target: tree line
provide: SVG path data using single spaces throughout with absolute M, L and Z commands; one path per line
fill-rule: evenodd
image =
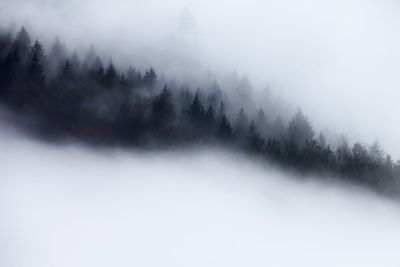
M 171 87 L 161 79 L 153 67 L 143 70 L 133 67 L 123 70 L 116 67 L 111 60 L 105 64 L 92 46 L 82 59 L 77 53 L 68 54 L 64 44 L 58 38 L 47 54 L 39 40 L 32 41 L 28 32 L 22 27 L 18 33 L 3 33 L 0 37 L 0 100 L 3 105 L 37 122 L 35 130 L 44 136 L 52 138 L 73 138 L 103 144 L 143 147 L 166 147 L 199 144 L 220 145 L 257 155 L 281 166 L 306 173 L 316 173 L 333 174 L 348 182 L 359 183 L 379 192 L 394 194 L 399 193 L 400 161 L 394 162 L 389 155 L 385 153 L 378 143 L 367 146 L 358 142 L 351 144 L 344 139 L 336 145 L 329 144 L 323 134 L 315 134 L 312 124 L 300 109 L 286 122 L 279 116 L 273 118 L 261 108 L 249 115 L 242 106 L 229 102 L 229 92 L 223 92 L 218 86 L 202 89 L 193 89 L 188 86 L 176 86 Z

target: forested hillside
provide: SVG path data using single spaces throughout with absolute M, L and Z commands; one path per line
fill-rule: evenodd
M 243 105 L 236 100 L 241 98 L 240 94 L 235 95 L 217 85 L 206 88 L 194 88 L 189 85 L 167 84 L 153 68 L 139 69 L 132 66 L 124 70 L 113 64 L 111 60 L 105 61 L 91 47 L 83 59 L 76 53 L 69 54 L 61 41 L 57 40 L 49 51 L 45 51 L 39 40 L 32 40 L 28 32 L 23 28 L 18 33 L 4 32 L 0 38 L 0 100 L 2 105 L 34 122 L 28 125 L 33 132 L 47 138 L 58 139 L 74 139 L 97 144 L 147 148 L 159 148 L 200 145 L 217 145 L 256 155 L 285 168 L 292 168 L 303 173 L 313 173 L 334 174 L 345 180 L 365 185 L 376 191 L 393 195 L 399 194 L 400 163 L 392 160 L 377 143 L 368 146 L 357 142 L 352 144 L 343 140 L 337 145 L 330 144 L 323 135 L 315 133 L 312 124 L 300 109 L 286 122 L 281 116 L 264 112 L 268 107 L 249 105 L 243 96 Z

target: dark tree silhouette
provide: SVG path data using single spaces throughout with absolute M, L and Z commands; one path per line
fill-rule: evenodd
M 112 62 L 110 62 L 107 69 L 105 73 L 104 81 L 104 85 L 108 88 L 111 88 L 116 85 L 116 83 L 118 79 L 118 75 L 116 70 Z
M 241 108 L 238 113 L 237 116 L 234 129 L 234 133 L 235 137 L 239 142 L 244 142 L 242 141 L 246 139 L 246 137 L 249 125 L 249 120 L 247 114 L 245 113 L 243 108 Z
M 151 87 L 155 85 L 157 79 L 157 75 L 153 68 L 150 68 L 150 69 L 146 71 L 144 75 L 143 80 L 144 85 L 151 88 Z
M 173 101 L 173 98 L 171 93 L 165 84 L 164 88 L 160 94 L 156 97 L 155 97 L 153 101 L 152 114 L 151 120 L 155 128 L 170 126 L 172 123 L 175 116 L 175 109 Z
M 190 107 L 188 111 L 189 116 L 192 122 L 193 122 L 198 125 L 199 125 L 203 122 L 204 118 L 204 107 L 200 100 L 199 95 L 199 93 L 197 92 Z
M 316 138 L 312 124 L 299 108 L 289 121 L 285 122 L 279 114 L 274 117 L 261 109 L 250 119 L 242 106 L 252 111 L 257 109 L 251 101 L 251 85 L 247 79 L 237 80 L 234 91 L 227 94 L 215 80 L 203 90 L 192 90 L 189 84 L 170 83 L 162 88 L 159 84 L 164 78 L 157 79 L 157 74 L 153 68 L 148 68 L 145 72 L 132 66 L 124 70 L 110 62 L 106 67 L 91 46 L 82 63 L 76 51 L 68 58 L 69 52 L 58 38 L 47 56 L 40 42 L 36 41 L 31 46 L 31 39 L 25 28 L 21 28 L 16 37 L 11 33 L 0 34 L 0 104 L 25 117 L 25 121 L 36 122 L 27 124 L 26 128 L 49 138 L 72 138 L 103 145 L 133 145 L 138 147 L 203 144 L 217 144 L 265 158 L 287 168 L 291 168 L 306 173 L 324 173 L 335 174 L 345 181 L 364 185 L 376 191 L 399 196 L 400 190 L 400 161 L 394 162 L 390 156 L 384 152 L 380 145 L 376 142 L 369 146 L 356 142 L 352 144 L 343 137 L 336 146 L 331 144 L 321 132 Z M 233 127 L 228 119 L 233 117 Z
M 24 64 L 28 61 L 29 57 L 30 50 L 31 46 L 31 38 L 29 34 L 24 27 L 21 27 L 21 29 L 17 35 L 15 42 L 15 48 L 18 52 L 21 58 L 21 60 Z
M 32 83 L 36 86 L 43 87 L 45 83 L 45 76 L 44 69 L 45 59 L 46 57 L 43 49 L 41 44 L 36 40 L 32 48 L 30 57 L 29 74 L 29 78 Z
M 218 137 L 223 141 L 227 142 L 231 140 L 233 130 L 227 117 L 225 116 L 227 115 L 222 115 L 222 117 L 218 127 Z
M 258 132 L 255 124 L 252 120 L 248 129 L 248 147 L 250 151 L 260 153 L 264 151 L 265 141 L 260 135 Z
M 305 117 L 300 109 L 298 109 L 296 113 L 292 119 L 290 121 L 288 125 L 288 139 L 290 143 L 292 143 L 297 146 L 303 146 L 305 145 L 307 141 L 311 141 L 312 140 L 314 136 L 314 132 L 310 123 L 309 120 Z

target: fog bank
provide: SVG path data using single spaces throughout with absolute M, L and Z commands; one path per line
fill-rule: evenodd
M 16 133 L 2 131 L 0 145 L 0 229 L 0 266 L 75 266 L 257 266 L 397 266 L 400 235 L 400 210 L 397 204 L 355 189 L 313 182 L 302 182 L 272 169 L 222 151 L 167 152 L 156 154 L 112 150 L 96 151 L 75 146 L 55 146 L 40 144 L 20 136 Z

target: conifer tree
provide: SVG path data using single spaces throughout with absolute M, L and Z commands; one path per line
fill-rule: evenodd
M 36 85 L 39 86 L 43 86 L 45 82 L 44 63 L 45 65 L 45 54 L 41 44 L 36 40 L 31 50 L 31 57 L 29 69 L 29 77 L 32 82 Z
M 20 31 L 19 31 L 15 40 L 15 44 L 16 48 L 18 51 L 22 62 L 25 63 L 29 58 L 30 49 L 31 45 L 31 38 L 29 34 L 25 28 L 23 27 L 22 26 Z
M 173 98 L 171 93 L 167 86 L 168 85 L 165 85 L 162 91 L 158 96 L 154 98 L 153 102 L 152 113 L 152 122 L 155 127 L 161 127 L 170 125 L 172 123 L 175 116 L 175 109 L 173 101 Z
M 157 75 L 153 68 L 151 67 L 150 69 L 146 71 L 143 78 L 143 81 L 145 85 L 146 86 L 150 87 L 154 86 L 157 79 Z
M 200 100 L 199 95 L 197 92 L 190 107 L 188 112 L 191 121 L 196 124 L 200 124 L 203 120 L 204 116 L 204 107 Z
M 241 108 L 238 113 L 235 125 L 234 131 L 235 137 L 239 140 L 244 139 L 246 136 L 248 130 L 249 124 L 249 120 L 246 113 L 245 113 L 243 108 Z
M 262 152 L 264 149 L 265 140 L 262 138 L 261 138 L 259 133 L 253 120 L 252 120 L 248 129 L 248 134 L 247 134 L 249 150 L 253 152 Z
M 229 141 L 232 135 L 233 130 L 228 119 L 225 114 L 221 116 L 222 117 L 218 127 L 218 137 L 223 141 Z

